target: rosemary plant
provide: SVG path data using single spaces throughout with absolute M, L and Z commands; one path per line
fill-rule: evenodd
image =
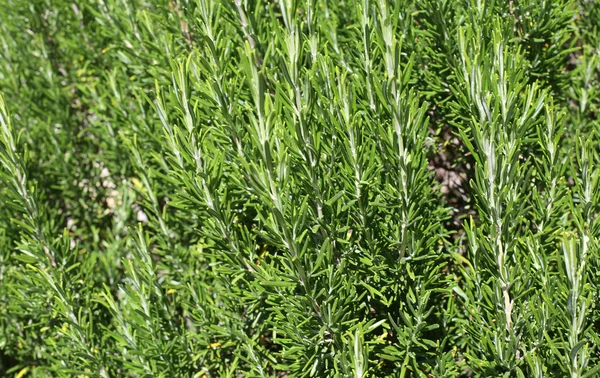
M 14 377 L 563 377 L 582 378 L 600 375 L 600 221 L 599 153 L 600 3 L 592 0 L 521 1 L 469 0 L 276 0 L 3 0 L 0 13 L 0 375 Z

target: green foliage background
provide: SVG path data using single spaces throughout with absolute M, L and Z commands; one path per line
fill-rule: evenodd
M 594 377 L 600 369 L 599 169 L 600 2 L 592 0 L 371 0 L 341 1 L 319 0 L 0 0 L 0 375 L 19 377 L 486 377 Z

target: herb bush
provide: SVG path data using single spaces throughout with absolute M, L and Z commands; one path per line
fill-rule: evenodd
M 486 377 L 594 377 L 600 369 L 599 151 L 600 3 L 593 0 L 358 0 L 354 1 L 170 0 L 2 0 L 0 14 L 0 375 L 11 377 Z

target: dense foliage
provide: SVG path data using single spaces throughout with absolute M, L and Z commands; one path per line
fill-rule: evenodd
M 599 212 L 600 2 L 593 0 L 305 0 L 1 0 L 0 9 L 0 375 L 19 377 L 442 377 L 593 377 L 600 374 L 600 231 Z

